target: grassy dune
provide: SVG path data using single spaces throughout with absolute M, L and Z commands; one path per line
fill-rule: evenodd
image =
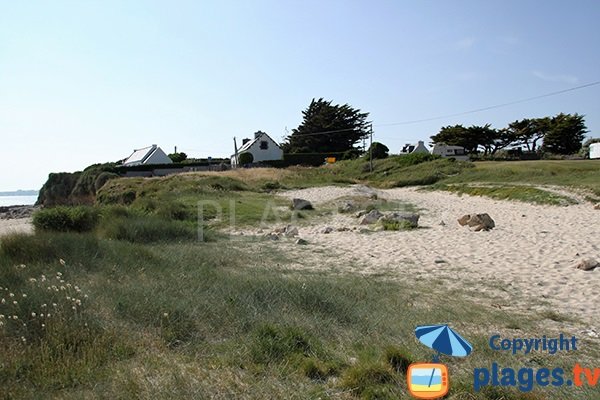
M 482 307 L 458 293 L 445 293 L 442 288 L 416 283 L 393 282 L 383 278 L 291 271 L 286 269 L 286 255 L 266 243 L 257 248 L 256 240 L 152 245 L 100 239 L 89 233 L 39 233 L 34 236 L 12 236 L 2 240 L 0 262 L 1 297 L 19 304 L 2 304 L 2 314 L 19 316 L 17 320 L 6 320 L 0 334 L 3 358 L 0 367 L 0 388 L 7 397 L 178 398 L 184 397 L 249 398 L 400 398 L 405 396 L 405 363 L 415 360 L 428 361 L 433 353 L 414 339 L 414 325 L 451 319 L 455 327 L 473 342 L 477 352 L 465 360 L 444 359 L 453 371 L 452 399 L 520 398 L 515 391 L 491 389 L 472 394 L 472 368 L 488 367 L 492 358 L 505 366 L 521 367 L 517 358 L 489 350 L 487 343 L 489 331 L 521 336 L 535 335 L 542 326 L 544 334 L 558 333 L 560 326 L 545 316 L 522 316 Z M 553 367 L 591 360 L 591 353 L 561 356 L 536 356 L 536 363 Z M 588 398 L 589 392 L 580 391 L 573 398 Z M 540 394 L 527 398 L 547 398 Z
M 488 367 L 493 359 L 504 367 L 570 367 L 576 362 L 593 367 L 600 349 L 596 342 L 586 342 L 582 352 L 554 355 L 537 354 L 523 366 L 524 358 L 490 350 L 487 341 L 494 331 L 511 338 L 559 334 L 566 323 L 577 323 L 550 310 L 539 315 L 522 315 L 484 306 L 466 293 L 446 289 L 435 282 L 425 284 L 404 279 L 321 272 L 306 259 L 303 272 L 287 267 L 296 262 L 264 238 L 233 239 L 212 230 L 226 226 L 235 208 L 236 223 L 250 225 L 293 216 L 273 190 L 364 181 L 380 187 L 438 183 L 450 185 L 535 183 L 581 187 L 598 193 L 594 162 L 568 163 L 556 168 L 554 162 L 498 164 L 494 163 L 466 164 L 443 160 L 388 159 L 375 161 L 376 173 L 369 173 L 365 161 L 357 160 L 320 168 L 271 169 L 189 174 L 152 179 L 112 179 L 98 191 L 95 207 L 46 210 L 38 215 L 36 235 L 15 235 L 0 237 L 0 398 L 244 398 L 251 399 L 288 398 L 387 399 L 406 398 L 405 367 L 411 361 L 429 361 L 433 353 L 414 339 L 415 325 L 447 320 L 474 344 L 476 351 L 464 360 L 444 358 L 452 372 L 452 399 L 533 399 L 560 398 L 589 399 L 598 393 L 588 389 L 539 389 L 525 396 L 515 390 L 486 388 L 475 394 L 472 388 L 473 368 Z M 198 222 L 198 201 L 206 203 L 207 221 Z M 197 228 L 207 228 L 205 241 L 198 241 Z M 265 215 L 265 203 L 277 212 Z M 536 177 L 531 176 L 532 164 L 539 168 Z M 311 213 L 294 216 L 312 218 Z

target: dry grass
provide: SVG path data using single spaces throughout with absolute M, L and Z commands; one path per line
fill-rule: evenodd
M 263 168 L 259 168 L 245 169 L 241 168 L 227 171 L 199 172 L 193 172 L 182 174 L 184 176 L 190 176 L 194 177 L 201 176 L 211 176 L 228 177 L 240 180 L 244 182 L 273 181 L 280 181 L 293 175 L 294 174 L 293 170 L 289 169 Z

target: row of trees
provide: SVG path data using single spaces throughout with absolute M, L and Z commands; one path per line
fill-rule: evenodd
M 465 127 L 460 125 L 442 127 L 439 133 L 431 137 L 432 143 L 442 143 L 464 147 L 469 153 L 483 152 L 484 155 L 493 155 L 501 149 L 519 147 L 524 148 L 529 152 L 541 151 L 556 154 L 574 154 L 580 150 L 587 131 L 583 116 L 576 114 L 561 114 L 551 117 L 538 118 L 518 120 L 511 123 L 506 127 L 501 129 L 494 129 L 490 125 Z
M 583 115 L 576 114 L 565 114 L 561 113 L 553 117 L 535 118 L 518 120 L 501 129 L 495 129 L 489 124 L 482 126 L 469 126 L 457 125 L 444 127 L 435 135 L 431 137 L 432 142 L 461 146 L 471 153 L 482 153 L 486 155 L 494 155 L 500 150 L 508 148 L 522 148 L 530 153 L 540 151 L 556 154 L 574 154 L 580 150 L 587 131 Z M 347 104 L 337 105 L 322 98 L 317 100 L 313 99 L 307 109 L 302 112 L 303 120 L 281 144 L 285 153 L 304 154 L 344 153 L 355 156 L 361 153 L 356 145 L 369 136 L 371 123 L 368 119 L 369 114 Z

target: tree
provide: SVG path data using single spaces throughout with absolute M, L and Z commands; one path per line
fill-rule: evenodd
M 187 154 L 183 152 L 178 152 L 180 153 L 172 153 L 167 156 L 175 163 L 179 163 L 182 162 L 187 159 Z
M 510 123 L 507 129 L 514 140 L 514 145 L 526 145 L 528 152 L 535 152 L 539 141 L 544 139 L 550 128 L 551 120 L 548 116 L 543 118 L 539 118 L 518 120 Z
M 383 144 L 378 142 L 373 142 L 370 147 L 367 153 L 366 152 L 367 159 L 371 154 L 372 159 L 383 159 L 388 157 L 389 153 L 389 148 Z
M 481 137 L 482 132 L 488 133 L 484 130 L 490 126 L 486 125 L 486 127 L 473 127 L 467 128 L 462 125 L 450 126 L 442 127 L 437 135 L 431 136 L 433 143 L 443 143 L 447 145 L 459 146 L 464 147 L 467 152 L 472 153 L 476 152 L 480 144 L 486 143 L 490 139 Z
M 370 123 L 367 119 L 369 114 L 354 108 L 347 104 L 341 105 L 335 105 L 321 98 L 317 100 L 313 99 L 307 109 L 302 111 L 303 119 L 302 123 L 287 137 L 282 145 L 283 150 L 287 153 L 330 153 L 337 152 L 342 153 L 354 149 L 357 142 L 368 136 L 369 132 L 368 128 Z
M 582 115 L 575 114 L 573 115 L 560 113 L 551 119 L 550 123 L 550 127 L 544 138 L 542 149 L 546 152 L 567 155 L 576 153 L 581 149 L 587 128 Z
M 241 165 L 243 165 L 252 164 L 254 160 L 253 154 L 248 152 L 244 152 L 238 155 L 239 163 Z

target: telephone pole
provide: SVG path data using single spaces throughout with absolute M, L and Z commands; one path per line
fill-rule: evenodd
M 372 146 L 373 140 L 372 142 L 373 134 L 373 127 L 371 122 L 370 127 L 370 139 L 369 156 L 370 168 L 370 172 L 373 172 L 373 168 L 372 151 Z

